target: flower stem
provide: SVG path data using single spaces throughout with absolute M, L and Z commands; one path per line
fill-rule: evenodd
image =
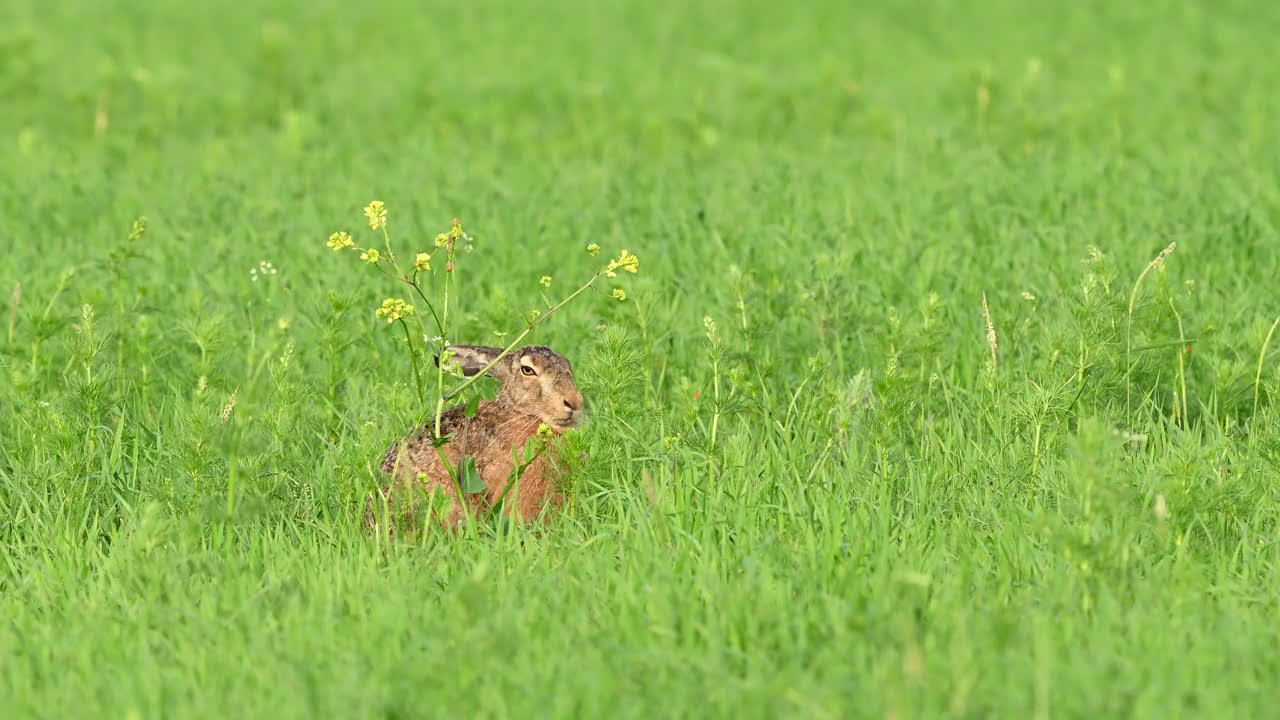
M 718 426 L 720 417 L 720 387 L 719 364 L 718 352 L 712 360 L 713 392 L 715 407 L 712 418 L 712 424 L 710 434 L 710 446 L 712 454 L 714 455 L 717 445 Z
M 444 391 L 445 353 L 447 349 L 447 337 L 446 333 L 448 316 L 450 293 L 454 270 L 453 242 L 450 241 L 447 248 L 446 272 L 442 310 L 442 317 L 438 322 L 440 333 L 436 379 L 437 399 L 434 422 L 435 428 L 435 436 L 439 439 L 441 432 L 441 420 L 444 410 L 444 405 L 446 398 Z
M 407 323 L 401 318 L 400 323 L 405 334 L 408 351 L 413 371 L 419 399 L 421 401 L 425 399 L 425 390 L 422 376 L 418 365 L 416 353 L 413 346 L 411 337 Z
M 591 287 L 606 271 L 601 271 L 572 293 L 549 309 L 546 313 L 531 321 L 525 329 L 518 335 L 486 366 L 446 394 L 442 396 L 442 402 L 456 396 L 482 377 L 486 375 L 488 371 L 518 346 L 520 342 L 532 332 L 536 327 L 569 302 Z
M 432 303 L 425 295 L 416 279 L 410 280 L 402 278 L 402 281 L 410 285 L 422 300 L 431 314 L 436 325 L 439 334 L 443 339 L 444 335 L 444 326 Z
M 396 260 L 392 248 L 386 224 L 381 227 L 388 263 L 394 272 L 387 271 L 379 266 L 379 270 L 391 277 L 410 286 L 422 300 L 431 314 L 438 330 L 443 344 L 445 333 L 444 325 L 434 306 L 422 291 L 417 281 L 416 272 L 412 279 L 406 275 Z M 407 345 L 417 385 L 419 401 L 425 403 L 425 385 L 419 368 L 411 337 L 406 323 L 402 320 L 402 326 L 405 332 Z M 437 403 L 436 420 L 436 431 L 438 437 L 440 426 L 440 403 Z M 426 328 L 420 315 L 414 315 L 424 336 L 426 335 Z M 447 284 L 446 286 L 446 319 L 447 317 Z
M 1271 326 L 1266 336 L 1259 354 L 1255 378 L 1254 389 L 1253 416 L 1257 415 L 1259 407 L 1261 382 L 1267 350 L 1280 324 L 1280 316 L 1275 321 Z

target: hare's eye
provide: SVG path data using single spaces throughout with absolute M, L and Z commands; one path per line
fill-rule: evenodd
M 523 375 L 528 376 L 533 376 L 537 374 L 532 367 L 528 366 L 521 366 L 521 370 Z

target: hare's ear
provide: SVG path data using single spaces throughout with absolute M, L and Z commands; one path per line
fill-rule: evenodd
M 448 347 L 448 364 L 460 369 L 465 376 L 470 377 L 477 374 L 502 353 L 501 349 L 483 346 L 463 345 L 453 345 Z M 503 361 L 490 368 L 488 375 L 500 381 L 504 380 L 508 373 L 507 362 Z M 439 356 L 435 360 L 439 365 Z

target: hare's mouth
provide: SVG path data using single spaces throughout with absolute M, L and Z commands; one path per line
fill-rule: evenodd
M 561 432 L 577 427 L 580 413 L 575 411 L 567 414 L 561 417 L 547 420 L 547 424 L 557 431 Z

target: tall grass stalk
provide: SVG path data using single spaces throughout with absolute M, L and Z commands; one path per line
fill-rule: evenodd
M 1176 248 L 1177 242 L 1172 242 L 1147 264 L 1136 280 L 1130 294 L 1126 318 L 1124 379 L 1126 388 L 1126 422 L 1131 428 L 1133 423 L 1131 398 L 1132 392 L 1131 383 L 1132 367 L 1132 322 L 1139 290 L 1144 279 L 1152 270 L 1160 266 L 1165 260 Z
M 1280 317 L 1277 318 L 1270 327 L 1268 332 L 1260 349 L 1258 359 L 1254 382 L 1253 405 L 1253 417 L 1257 416 L 1260 405 L 1260 393 L 1263 370 L 1268 349 L 1273 337 L 1280 326 Z

